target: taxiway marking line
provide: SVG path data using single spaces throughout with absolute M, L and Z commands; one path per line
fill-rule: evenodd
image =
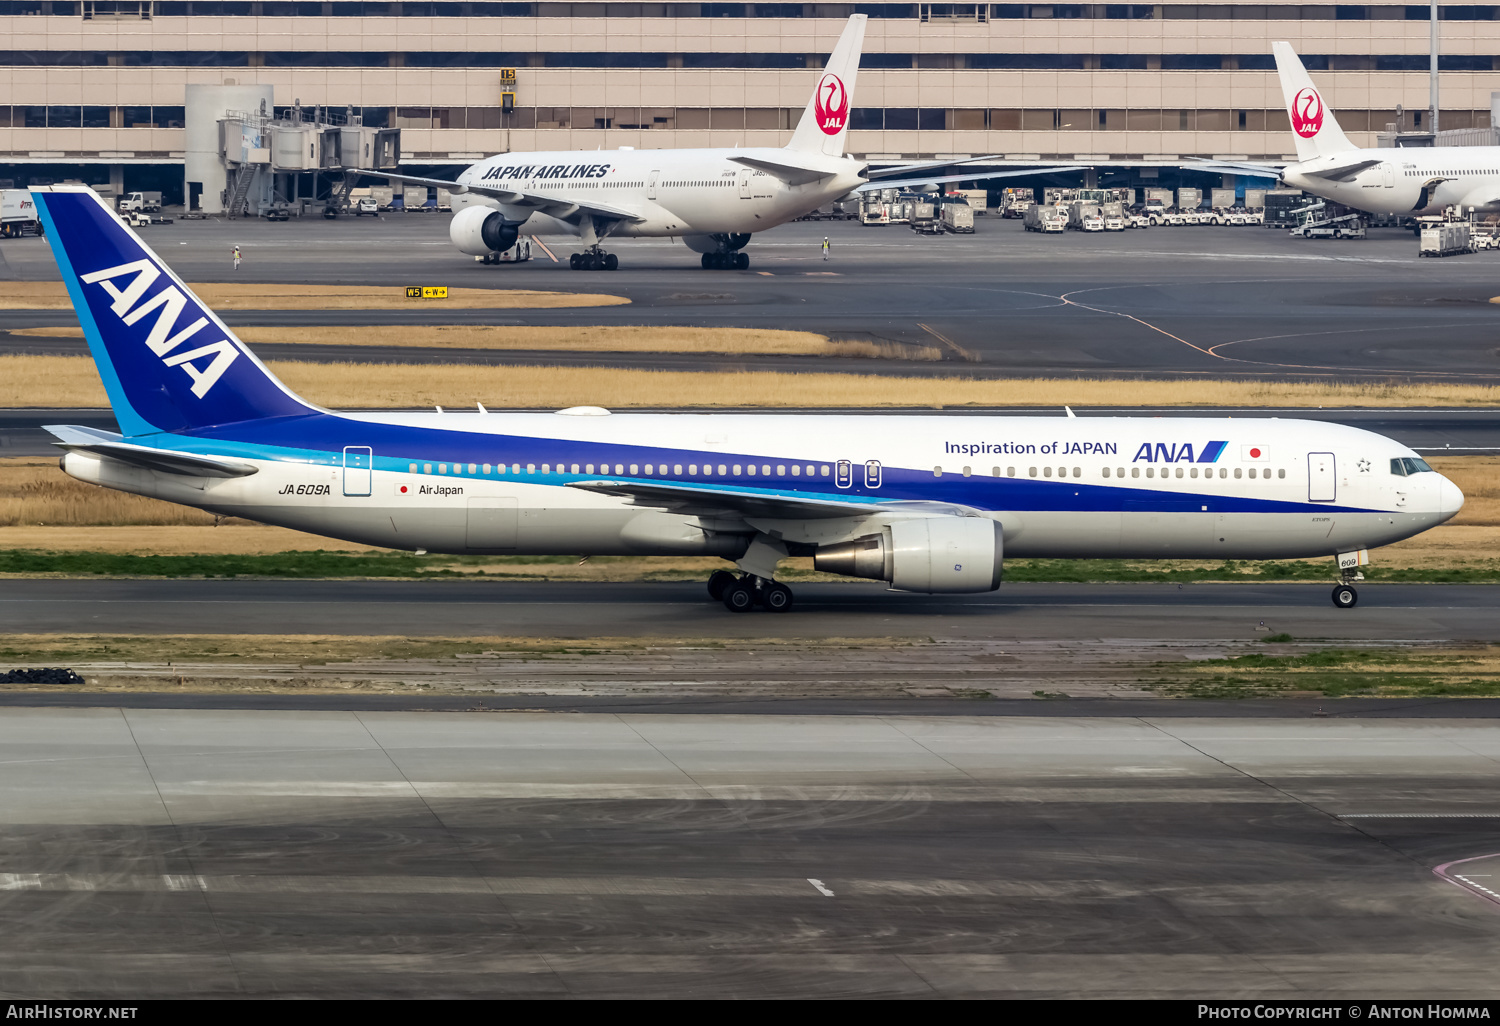
M 811 878 L 807 878 L 808 882 L 821 894 L 826 897 L 834 897 L 835 895 L 833 891 L 825 886 L 822 880 Z

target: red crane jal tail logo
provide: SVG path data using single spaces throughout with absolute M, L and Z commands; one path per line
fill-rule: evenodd
M 1294 132 L 1301 138 L 1311 138 L 1318 134 L 1323 124 L 1325 112 L 1323 102 L 1318 92 L 1310 87 L 1305 87 L 1297 93 L 1291 105 L 1291 121 Z
M 843 82 L 837 75 L 830 73 L 824 75 L 818 85 L 814 99 L 814 111 L 818 126 L 824 134 L 834 136 L 843 131 L 848 122 L 849 102 L 848 94 Z

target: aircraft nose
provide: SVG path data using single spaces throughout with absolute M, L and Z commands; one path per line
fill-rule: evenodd
M 1453 517 L 1462 509 L 1465 499 L 1464 495 L 1457 485 L 1445 476 L 1440 475 L 1438 510 L 1447 519 Z

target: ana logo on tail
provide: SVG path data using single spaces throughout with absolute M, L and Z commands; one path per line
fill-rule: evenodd
M 1318 92 L 1310 87 L 1305 87 L 1296 94 L 1291 105 L 1292 130 L 1301 138 L 1310 138 L 1318 134 L 1323 124 L 1325 111 L 1322 99 Z
M 210 323 L 201 315 L 180 330 L 174 330 L 188 303 L 187 298 L 175 284 L 170 285 L 145 302 L 141 302 L 150 286 L 161 276 L 161 271 L 148 260 L 143 259 L 82 275 L 81 279 L 85 284 L 98 285 L 111 297 L 111 312 L 126 325 L 133 326 L 154 310 L 159 310 L 154 324 L 144 340 L 146 346 L 169 367 L 181 367 L 193 381 L 191 392 L 200 399 L 204 397 L 238 356 L 240 352 L 227 338 L 183 352 L 172 353 L 178 346 Z M 127 275 L 131 276 L 123 289 L 116 287 L 113 280 Z M 208 365 L 200 369 L 192 361 L 212 357 Z
M 847 122 L 849 103 L 847 91 L 839 76 L 830 73 L 824 75 L 817 88 L 814 99 L 814 106 L 818 127 L 826 134 L 831 136 L 839 134 L 844 128 Z

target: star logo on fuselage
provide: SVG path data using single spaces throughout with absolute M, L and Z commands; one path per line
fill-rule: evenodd
M 1368 459 L 1360 459 L 1358 462 L 1359 471 L 1362 473 L 1368 473 L 1371 469 L 1371 461 Z

